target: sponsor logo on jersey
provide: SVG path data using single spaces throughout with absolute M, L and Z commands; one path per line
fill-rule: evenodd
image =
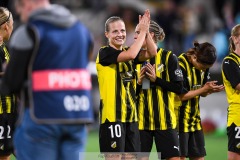
M 182 70 L 180 69 L 176 69 L 175 71 L 175 75 L 179 77 L 183 77 Z

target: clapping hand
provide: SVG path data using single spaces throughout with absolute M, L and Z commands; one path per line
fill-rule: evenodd
M 141 31 L 145 31 L 147 33 L 149 31 L 150 19 L 150 12 L 147 8 L 147 10 L 145 10 L 145 12 L 143 16 L 141 15 L 139 15 L 139 23 L 138 26 L 139 24 L 139 28 Z
M 156 64 L 152 65 L 149 63 L 148 62 L 145 66 L 145 71 L 146 69 L 145 73 L 150 80 L 151 82 L 155 82 L 157 77 L 156 78 L 155 65 Z
M 223 91 L 225 89 L 224 85 L 220 85 L 216 84 L 218 82 L 216 81 L 208 81 L 210 82 L 206 82 L 204 86 L 202 87 L 205 88 L 206 92 L 201 96 L 205 96 L 208 95 L 212 93 Z

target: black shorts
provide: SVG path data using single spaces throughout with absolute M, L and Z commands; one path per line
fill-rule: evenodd
M 17 118 L 15 113 L 3 113 L 5 114 L 0 114 L 0 156 L 6 156 L 12 154 L 14 149 L 13 148 L 13 134 L 15 127 L 15 123 Z
M 206 156 L 205 144 L 203 131 L 201 130 L 197 130 L 199 131 L 189 132 L 181 132 L 179 133 L 180 151 L 180 155 L 183 157 L 202 157 Z
M 236 153 L 240 153 L 240 126 L 236 126 L 233 122 L 229 127 L 227 127 L 228 143 L 228 151 L 234 152 Z
M 173 129 L 170 129 L 166 130 L 157 130 L 153 131 L 147 130 L 140 130 L 141 148 L 141 152 L 143 152 L 145 153 L 140 155 L 149 157 L 150 152 L 151 152 L 154 139 L 155 139 L 155 142 L 158 154 L 159 159 L 164 159 L 174 157 L 179 157 L 180 153 L 179 152 L 179 140 L 178 138 L 177 131 Z
M 109 122 L 100 125 L 99 134 L 100 153 L 107 152 L 140 152 L 140 137 L 138 127 L 138 123 L 136 122 L 128 122 L 124 123 L 120 122 Z

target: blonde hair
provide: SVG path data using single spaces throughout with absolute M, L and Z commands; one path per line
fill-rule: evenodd
M 9 22 L 10 18 L 12 18 L 12 14 L 11 13 L 8 9 L 4 7 L 0 7 L 0 26 L 7 22 Z
M 154 33 L 154 37 L 153 38 L 155 42 L 161 41 L 160 42 L 164 40 L 165 36 L 164 30 L 154 21 L 152 20 L 150 21 L 149 32 L 153 32 Z
M 229 48 L 230 52 L 233 52 L 236 48 L 232 38 L 233 36 L 237 36 L 240 35 L 240 24 L 238 24 L 232 28 L 231 33 L 231 37 L 229 39 Z
M 109 18 L 108 18 L 105 23 L 105 32 L 109 32 L 110 28 L 109 30 L 109 24 L 117 21 L 121 21 L 124 22 L 123 19 L 117 16 L 113 16 Z

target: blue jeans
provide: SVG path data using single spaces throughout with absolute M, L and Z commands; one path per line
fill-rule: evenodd
M 85 151 L 85 147 L 87 138 L 87 130 L 86 125 L 82 124 L 72 125 L 63 125 L 59 124 L 49 125 L 44 125 L 35 123 L 31 118 L 29 113 L 29 109 L 26 109 L 21 123 L 16 129 L 14 135 L 14 143 L 16 151 L 16 155 L 18 160 L 83 160 L 83 152 Z

